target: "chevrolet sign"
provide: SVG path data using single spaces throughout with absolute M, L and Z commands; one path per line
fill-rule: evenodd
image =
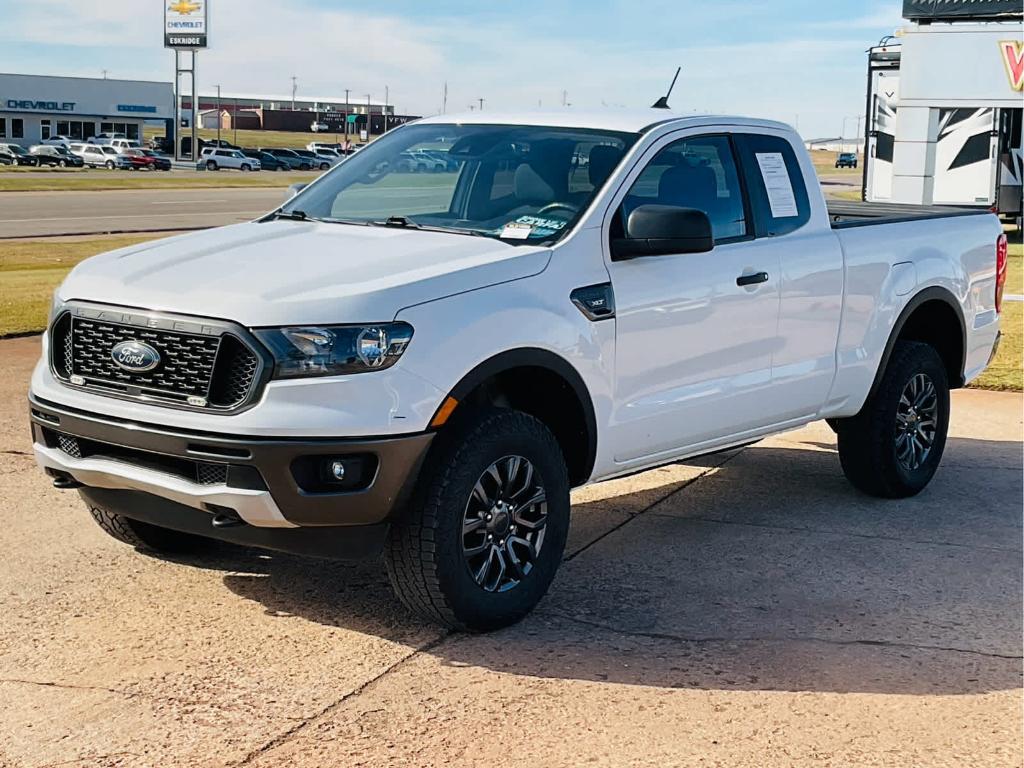
M 16 100 L 10 99 L 6 101 L 7 109 L 12 110 L 38 111 L 57 112 L 70 112 L 74 110 L 77 102 L 63 102 L 49 101 L 27 100 Z
M 192 50 L 207 47 L 207 37 L 208 13 L 206 0 L 164 0 L 164 31 L 165 47 Z

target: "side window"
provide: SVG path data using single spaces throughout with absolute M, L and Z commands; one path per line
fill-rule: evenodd
M 789 141 L 782 137 L 759 134 L 736 134 L 734 137 L 745 173 L 757 237 L 763 237 L 783 235 L 798 229 L 810 220 L 810 204 L 803 174 L 796 155 Z
M 623 215 L 628 216 L 636 207 L 646 204 L 668 205 L 701 210 L 708 214 L 716 243 L 746 236 L 748 231 L 742 188 L 728 136 L 699 136 L 680 140 L 668 145 L 654 157 L 638 178 L 623 201 Z

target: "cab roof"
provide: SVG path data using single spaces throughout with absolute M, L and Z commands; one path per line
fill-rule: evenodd
M 659 125 L 672 124 L 681 127 L 712 124 L 770 128 L 791 130 L 790 126 L 774 121 L 735 116 L 707 115 L 684 115 L 661 109 L 610 109 L 587 111 L 568 109 L 553 111 L 482 112 L 478 111 L 437 115 L 419 120 L 415 124 L 443 124 L 524 125 L 590 129 L 634 133 L 643 132 Z

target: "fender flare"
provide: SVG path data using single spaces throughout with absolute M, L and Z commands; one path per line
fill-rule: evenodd
M 598 431 L 594 405 L 588 389 L 582 377 L 573 365 L 556 353 L 538 348 L 518 348 L 500 353 L 481 362 L 465 375 L 449 392 L 449 396 L 460 402 L 471 392 L 486 380 L 506 371 L 523 367 L 533 367 L 546 369 L 557 375 L 569 384 L 582 408 L 587 441 L 586 460 L 583 478 L 590 478 L 596 459 Z
M 874 394 L 880 384 L 895 345 L 911 315 L 924 303 L 936 300 L 946 303 L 953 311 L 959 322 L 961 333 L 961 357 L 956 378 L 950 380 L 950 385 L 953 389 L 962 387 L 967 343 L 965 323 L 961 307 L 955 296 L 947 288 L 933 286 L 924 289 L 912 297 L 900 312 L 888 339 L 868 395 L 868 400 Z

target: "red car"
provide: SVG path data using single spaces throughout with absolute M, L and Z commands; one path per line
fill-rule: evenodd
M 146 155 L 141 149 L 124 149 L 121 154 L 125 156 L 131 163 L 131 170 L 156 170 L 156 158 Z

